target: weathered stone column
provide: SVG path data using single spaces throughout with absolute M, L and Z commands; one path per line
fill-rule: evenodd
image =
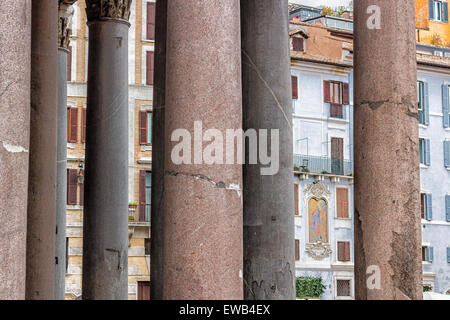
M 279 170 L 262 176 L 261 168 L 268 165 L 244 164 L 244 299 L 295 299 L 294 280 L 294 212 L 293 181 L 292 103 L 291 92 L 289 40 L 288 25 L 288 0 L 241 0 L 242 42 L 243 129 L 268 129 L 268 146 L 274 130 L 279 130 L 279 166 Z M 270 151 L 274 156 L 275 150 Z
M 242 266 L 243 262 L 242 227 L 242 166 L 237 164 L 208 164 L 202 159 L 202 130 L 217 129 L 214 133 L 225 137 L 226 129 L 242 129 L 240 26 L 239 0 L 169 0 L 167 12 L 167 50 L 165 144 L 164 219 L 163 259 L 164 263 L 163 290 L 163 299 L 243 299 Z M 181 155 L 174 149 L 174 158 L 171 157 L 172 148 L 179 143 L 171 141 L 172 134 L 178 129 L 173 138 L 183 140 L 186 147 L 182 152 L 186 161 L 178 166 L 173 160 Z M 194 121 L 201 121 L 194 132 Z M 217 154 L 221 152 L 218 140 Z M 177 138 L 177 133 L 184 135 Z M 204 147 L 210 144 L 205 142 Z
M 359 0 L 355 2 L 355 135 L 355 281 L 357 299 L 422 299 L 421 230 L 419 203 L 419 159 L 418 118 L 416 84 L 416 61 L 414 7 L 414 0 L 380 1 Z
M 155 58 L 153 100 L 153 122 L 152 126 L 153 130 L 152 137 L 152 178 L 151 235 L 151 257 L 150 261 L 151 285 L 150 287 L 152 300 L 161 300 L 163 292 L 163 231 L 164 233 L 163 221 L 164 162 L 165 102 L 166 59 L 167 10 L 167 0 L 157 0 L 156 5 L 155 46 Z
M 29 175 L 28 198 L 26 286 L 26 299 L 54 299 L 55 263 L 56 198 L 56 148 L 57 140 L 56 136 L 57 108 L 57 86 L 58 52 L 57 48 L 58 34 L 58 2 L 53 0 L 32 0 L 32 7 L 31 72 L 31 110 Z
M 29 133 L 30 97 L 30 62 L 31 30 L 31 0 L 3 0 L 0 6 L 0 146 L 0 282 L 0 300 L 25 298 L 26 235 L 27 207 Z
M 82 293 L 83 299 L 127 299 L 128 291 L 127 262 L 128 250 L 128 98 L 128 37 L 131 0 L 86 0 L 86 8 L 89 30 L 89 53 L 88 68 L 86 158 L 83 228 L 83 268 Z
M 72 6 L 77 0 L 59 0 L 59 20 L 58 25 L 59 29 L 58 44 L 58 99 L 57 122 L 57 169 L 56 218 L 55 271 L 55 299 L 63 300 L 65 296 L 65 280 L 66 258 L 66 214 L 67 192 L 67 74 L 68 48 L 70 40 L 71 28 L 71 22 L 74 10 Z

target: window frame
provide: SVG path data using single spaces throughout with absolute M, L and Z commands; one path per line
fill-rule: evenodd
M 350 195 L 349 188 L 345 186 L 336 186 L 335 190 L 336 202 L 336 213 L 335 215 L 336 219 L 342 219 L 347 220 L 351 219 L 350 214 Z M 347 209 L 346 216 L 340 217 L 338 213 L 339 213 L 338 206 L 339 208 L 338 197 L 338 190 L 346 190 L 347 192 L 347 202 L 346 200 L 347 205 Z
M 145 205 L 145 222 L 150 222 L 151 220 L 151 205 L 152 185 L 152 171 L 146 170 L 145 189 L 146 198 Z M 147 192 L 150 191 L 149 199 L 147 196 Z M 150 176 L 150 185 L 148 185 L 149 178 Z

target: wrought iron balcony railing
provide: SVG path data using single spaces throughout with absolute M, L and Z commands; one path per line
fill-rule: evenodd
M 328 157 L 303 155 L 299 154 L 294 154 L 294 170 L 307 173 L 326 174 L 330 174 L 346 176 L 353 174 L 353 164 L 351 160 L 335 159 Z

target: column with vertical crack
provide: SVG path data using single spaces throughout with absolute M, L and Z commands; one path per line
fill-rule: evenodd
M 165 125 L 165 173 L 164 184 L 163 299 L 243 299 L 242 197 L 242 166 L 234 161 L 225 165 L 224 149 L 220 147 L 220 136 L 225 137 L 226 129 L 235 130 L 242 128 L 240 29 L 239 0 L 169 0 L 167 11 L 167 57 Z M 209 161 L 212 157 L 202 158 L 209 153 L 207 146 L 216 150 L 216 161 Z M 180 154 L 175 147 L 181 142 L 186 147 Z M 176 160 L 181 156 L 186 160 L 180 163 Z
M 83 299 L 95 299 L 116 300 L 127 299 L 128 289 L 127 265 L 128 245 L 128 221 L 127 217 L 128 203 L 128 43 L 129 21 L 131 0 L 86 0 L 86 8 L 89 30 L 88 84 L 87 93 L 86 162 L 83 226 L 83 268 L 82 291 Z
M 288 0 L 248 0 L 241 2 L 243 90 L 243 129 L 270 129 L 268 137 L 274 134 L 275 129 L 279 131 L 279 150 L 270 150 L 272 157 L 279 152 L 279 166 L 268 174 L 263 174 L 261 169 L 267 165 L 245 163 L 244 168 L 244 289 L 245 299 L 295 299 L 294 280 L 294 214 L 293 183 L 293 157 L 290 64 L 288 25 Z
M 355 116 L 355 263 L 355 286 L 357 299 L 422 299 L 421 230 L 419 203 L 420 188 L 419 183 L 419 157 L 418 118 L 416 84 L 417 79 L 414 7 L 414 1 L 405 0 L 389 1 L 378 1 L 360 0 L 355 2 Z

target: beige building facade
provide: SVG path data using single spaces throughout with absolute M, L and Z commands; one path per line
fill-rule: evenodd
M 129 215 L 128 285 L 128 299 L 150 299 L 150 216 L 152 153 L 151 134 L 152 112 L 153 80 L 154 24 L 155 0 L 136 0 L 132 3 L 130 20 L 131 26 L 129 32 L 129 122 L 128 130 L 129 144 L 128 156 L 129 160 L 129 211 L 122 214 Z M 79 0 L 74 6 L 75 11 L 73 20 L 72 33 L 68 63 L 68 130 L 67 153 L 68 194 L 67 201 L 67 258 L 65 299 L 75 299 L 81 297 L 82 289 L 83 199 L 85 147 L 86 100 L 87 94 L 88 46 L 89 29 L 86 23 L 85 0 Z

